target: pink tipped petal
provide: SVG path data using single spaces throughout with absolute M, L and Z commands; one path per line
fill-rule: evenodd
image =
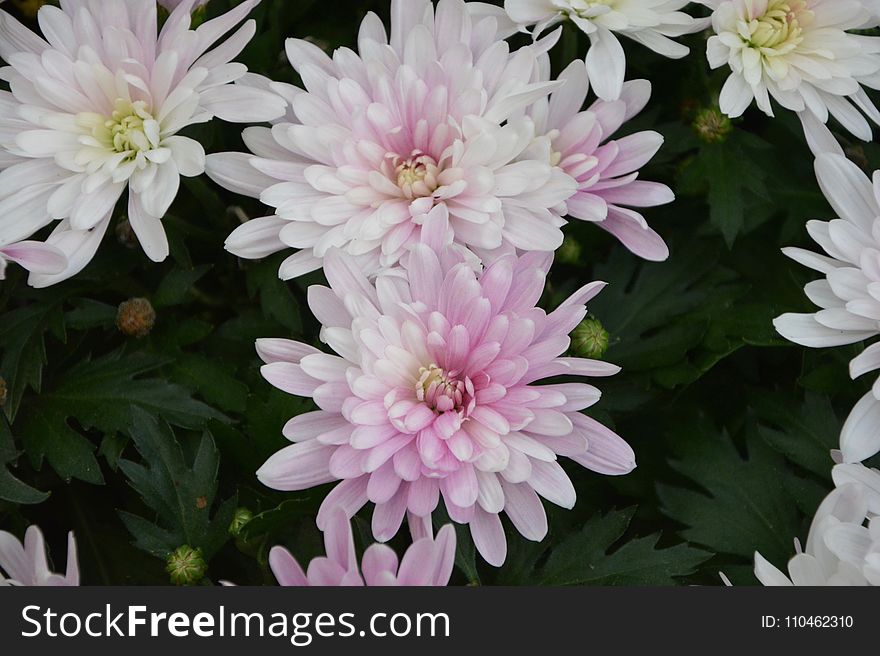
M 280 586 L 299 587 L 309 586 L 309 582 L 304 572 L 296 560 L 289 551 L 281 547 L 276 546 L 270 550 L 269 559 L 269 564 L 273 574 L 278 582 Z
M 313 440 L 286 447 L 269 458 L 257 472 L 257 477 L 263 484 L 276 489 L 290 491 L 301 490 L 333 481 L 334 479 L 329 470 L 329 461 L 335 449 Z
M 67 267 L 67 259 L 64 253 L 50 245 L 39 242 L 23 241 L 0 248 L 0 257 L 17 263 L 27 270 L 39 274 L 61 274 Z
M 575 422 L 576 429 L 586 437 L 588 444 L 588 452 L 578 455 L 572 456 L 572 459 L 587 468 L 606 475 L 624 475 L 630 473 L 636 466 L 634 453 L 631 447 L 614 432 L 589 417 L 579 414 L 571 416 Z

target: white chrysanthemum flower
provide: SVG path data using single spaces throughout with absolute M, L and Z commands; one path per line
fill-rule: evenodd
M 539 34 L 546 28 L 568 18 L 589 37 L 591 45 L 586 58 L 588 73 L 595 92 L 601 99 L 609 101 L 618 99 L 622 92 L 626 69 L 625 53 L 616 35 L 621 35 L 639 43 L 662 55 L 672 58 L 680 58 L 689 54 L 689 49 L 670 38 L 698 31 L 707 25 L 707 21 L 697 20 L 680 10 L 689 4 L 689 0 L 505 0 L 505 8 L 513 21 L 523 26 L 535 26 L 534 34 Z
M 252 86 L 227 84 L 247 74 L 244 64 L 231 63 L 253 36 L 256 24 L 249 20 L 221 45 L 211 48 L 249 13 L 260 0 L 247 0 L 228 13 L 189 30 L 193 0 L 182 1 L 157 34 L 157 8 L 154 0 L 62 0 L 61 7 L 44 6 L 37 15 L 45 41 L 4 12 L 0 12 L 0 56 L 10 65 L 0 70 L 0 77 L 10 84 L 10 92 L 0 91 L 0 235 L 0 246 L 20 241 L 56 220 L 61 222 L 47 242 L 64 253 L 70 262 L 60 274 L 32 274 L 30 283 L 40 288 L 69 278 L 90 262 L 105 232 L 119 198 L 128 190 L 128 219 L 146 254 L 157 262 L 168 256 L 168 243 L 161 221 L 178 192 L 180 176 L 198 176 L 204 171 L 205 153 L 200 143 L 177 134 L 185 127 L 217 117 L 232 121 L 260 121 L 280 117 L 285 110 L 283 101 L 275 95 Z
M 739 117 L 754 101 L 769 117 L 774 115 L 771 98 L 784 108 L 800 113 L 812 147 L 828 139 L 822 127 L 832 115 L 847 130 L 860 139 L 870 142 L 873 131 L 865 116 L 880 125 L 880 114 L 862 87 L 880 89 L 880 38 L 850 33 L 872 23 L 872 15 L 859 0 L 700 0 L 713 9 L 712 24 L 715 34 L 708 40 L 707 53 L 711 68 L 730 66 L 731 72 L 720 95 L 721 110 L 731 117 Z
M 68 549 L 66 571 L 64 575 L 53 573 L 49 565 L 44 537 L 38 526 L 30 526 L 26 531 L 23 544 L 14 535 L 0 530 L 0 586 L 80 586 L 80 576 L 77 557 L 76 543 L 72 532 L 68 534 Z
M 828 256 L 797 248 L 783 249 L 785 254 L 804 265 L 824 274 L 825 278 L 808 284 L 805 289 L 807 295 L 821 310 L 810 314 L 786 314 L 776 319 L 774 325 L 783 337 L 806 347 L 831 347 L 857 343 L 880 335 L 880 172 L 875 172 L 873 182 L 853 163 L 841 155 L 824 153 L 817 158 L 815 166 L 820 187 L 840 218 L 827 222 L 811 221 L 806 225 L 810 234 Z M 880 379 L 873 388 L 856 406 L 844 426 L 840 446 L 844 462 L 853 463 L 864 461 L 880 451 Z M 854 379 L 880 368 L 880 343 L 874 343 L 850 363 L 850 373 Z
M 880 510 L 880 472 L 857 465 L 838 465 L 834 470 L 834 478 L 839 487 L 830 493 L 820 506 L 813 520 L 805 549 L 801 551 L 799 541 L 795 542 L 797 554 L 788 564 L 788 577 L 759 554 L 755 553 L 755 575 L 764 586 L 880 586 L 880 520 L 877 515 Z
M 369 274 L 395 265 L 410 245 L 417 243 L 427 213 L 442 205 L 450 216 L 448 242 L 470 249 L 489 259 L 514 249 L 550 252 L 561 246 L 566 200 L 577 191 L 574 179 L 548 161 L 529 158 L 528 152 L 536 137 L 535 124 L 523 110 L 558 86 L 557 82 L 532 82 L 536 61 L 558 35 L 510 53 L 508 44 L 499 38 L 499 21 L 482 6 L 474 15 L 462 0 L 440 0 L 435 10 L 430 0 L 393 0 L 390 38 L 378 16 L 369 13 L 361 25 L 358 53 L 342 47 L 330 57 L 310 42 L 290 38 L 286 55 L 303 80 L 305 90 L 278 84 L 272 86 L 290 100 L 294 116 L 272 128 L 249 128 L 242 136 L 253 154 L 223 153 L 208 157 L 208 175 L 227 189 L 257 198 L 274 209 L 274 216 L 255 219 L 238 228 L 227 240 L 227 250 L 249 260 L 290 248 L 300 249 L 281 266 L 280 276 L 287 280 L 320 268 L 325 253 L 335 246 L 358 258 L 359 266 Z

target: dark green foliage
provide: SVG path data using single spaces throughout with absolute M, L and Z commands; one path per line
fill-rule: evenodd
M 135 538 L 138 547 L 152 554 L 163 558 L 180 546 L 187 545 L 200 550 L 206 559 L 210 559 L 229 538 L 228 529 L 236 508 L 236 498 L 229 498 L 214 509 L 220 456 L 212 437 L 207 431 L 192 446 L 196 449 L 191 462 L 168 425 L 155 419 L 147 413 L 137 410 L 133 414 L 130 430 L 131 437 L 145 465 L 126 460 L 119 460 L 119 467 L 147 506 L 155 513 L 156 523 L 125 511 L 120 512 L 123 521 Z
M 596 382 L 605 396 L 592 412 L 633 444 L 640 467 L 626 478 L 603 477 L 566 462 L 579 499 L 574 511 L 548 507 L 550 534 L 542 544 L 527 542 L 506 523 L 509 551 L 504 568 L 489 568 L 476 553 L 467 528 L 458 527 L 456 584 L 633 585 L 720 584 L 719 570 L 739 584 L 755 584 L 750 569 L 755 549 L 780 566 L 793 554 L 792 538 L 805 537 L 813 511 L 830 486 L 830 449 L 835 448 L 842 419 L 870 383 L 849 381 L 846 364 L 859 347 L 807 353 L 780 340 L 770 322 L 781 313 L 810 308 L 801 290 L 811 274 L 781 255 L 783 245 L 810 246 L 804 223 L 833 216 L 817 186 L 798 120 L 782 111 L 772 120 L 750 109 L 721 142 L 703 143 L 691 125 L 699 109 L 714 107 L 725 75 L 707 70 L 704 34 L 685 37 L 693 56 L 673 62 L 627 41 L 628 78 L 650 78 L 655 93 L 646 110 L 618 135 L 652 128 L 667 137 L 665 146 L 639 177 L 666 183 L 677 192 L 675 204 L 645 210 L 647 221 L 670 243 L 671 257 L 665 264 L 643 263 L 596 226 L 574 221 L 564 230 L 579 256 L 556 263 L 542 305 L 551 309 L 587 281 L 601 279 L 610 284 L 588 309 L 610 335 L 606 359 L 624 366 L 621 375 Z M 288 284 L 276 278 L 285 252 L 258 262 L 243 262 L 222 249 L 225 238 L 245 218 L 268 213 L 258 201 L 228 193 L 205 178 L 186 179 L 166 220 L 172 257 L 157 265 L 115 234 L 116 217 L 95 259 L 76 279 L 46 290 L 31 290 L 15 266 L 0 285 L 0 372 L 8 391 L 0 422 L 0 527 L 16 531 L 38 521 L 52 540 L 72 529 L 78 532 L 85 584 L 168 584 L 164 558 L 183 544 L 203 550 L 211 578 L 254 584 L 274 582 L 266 567 L 268 548 L 285 544 L 304 562 L 324 550 L 313 519 L 330 486 L 299 493 L 279 493 L 261 486 L 254 473 L 269 455 L 288 444 L 280 432 L 288 418 L 313 409 L 311 402 L 275 391 L 260 377 L 254 339 L 285 336 L 321 346 L 306 299 L 307 285 L 322 282 L 320 272 Z M 254 13 L 259 30 L 240 58 L 253 71 L 296 85 L 299 81 L 282 54 L 284 38 L 308 36 L 321 47 L 355 46 L 359 22 L 368 10 L 388 18 L 388 1 L 263 0 Z M 116 327 L 117 307 L 130 298 L 147 298 L 157 312 L 154 328 L 142 339 L 125 337 Z M 242 150 L 241 127 L 217 121 L 186 130 L 211 152 Z M 552 57 L 555 72 L 585 53 L 587 38 L 568 25 Z M 368 508 L 353 523 L 359 551 L 370 542 Z M 246 507 L 254 518 L 232 539 L 228 529 L 237 507 Z M 853 152 L 872 170 L 880 166 L 880 147 L 869 145 Z M 208 16 L 221 14 L 237 1 L 211 0 Z M 401 554 L 409 539 L 403 530 L 392 544 Z

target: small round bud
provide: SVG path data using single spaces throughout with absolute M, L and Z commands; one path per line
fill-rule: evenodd
M 242 532 L 245 527 L 253 518 L 253 514 L 249 509 L 241 507 L 236 509 L 233 519 L 229 527 L 229 534 L 236 538 L 240 537 Z
M 206 576 L 207 566 L 200 549 L 195 549 L 187 545 L 179 547 L 167 557 L 166 571 L 169 573 L 172 584 L 180 586 L 185 586 L 197 584 Z
M 150 333 L 155 323 L 156 313 L 149 301 L 143 298 L 134 298 L 120 304 L 117 315 L 117 326 L 122 333 L 129 337 L 142 338 Z
M 587 318 L 576 327 L 572 335 L 572 350 L 579 356 L 594 359 L 599 359 L 603 357 L 607 350 L 609 345 L 609 335 L 602 325 L 600 321 L 594 318 Z
M 4 406 L 7 400 L 8 392 L 7 384 L 4 378 L 0 376 L 0 407 Z
M 699 111 L 693 123 L 693 128 L 702 142 L 709 144 L 722 143 L 727 139 L 732 130 L 732 124 L 729 118 L 723 114 L 716 108 L 707 108 Z
M 576 239 L 570 236 L 566 236 L 561 246 L 557 252 L 557 259 L 560 263 L 570 265 L 576 265 L 581 262 L 582 254 L 582 246 Z

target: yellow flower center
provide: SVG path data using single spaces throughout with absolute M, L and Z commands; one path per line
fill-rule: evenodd
M 390 156 L 394 167 L 394 177 L 397 185 L 401 190 L 406 198 L 411 199 L 424 197 L 432 195 L 439 185 L 438 178 L 440 171 L 435 159 L 415 151 L 410 157 L 404 160 L 398 156 Z
M 807 7 L 805 0 L 769 0 L 767 9 L 763 15 L 742 21 L 739 27 L 741 39 L 751 47 L 759 49 L 765 54 L 771 54 L 766 51 L 776 51 L 783 50 L 787 52 L 799 45 L 803 39 L 803 28 L 811 22 L 814 14 Z
M 144 101 L 132 101 L 120 98 L 116 100 L 113 111 L 109 117 L 94 113 L 82 113 L 77 116 L 77 125 L 88 130 L 99 146 L 111 152 L 126 156 L 125 160 L 135 159 L 139 153 L 156 149 L 160 144 L 160 126 L 148 109 Z
M 435 411 L 443 412 L 461 407 L 464 396 L 465 385 L 460 381 L 456 381 L 449 378 L 443 369 L 432 363 L 429 367 L 421 367 L 419 371 L 419 378 L 416 384 L 416 396 L 418 400 L 424 402 Z

